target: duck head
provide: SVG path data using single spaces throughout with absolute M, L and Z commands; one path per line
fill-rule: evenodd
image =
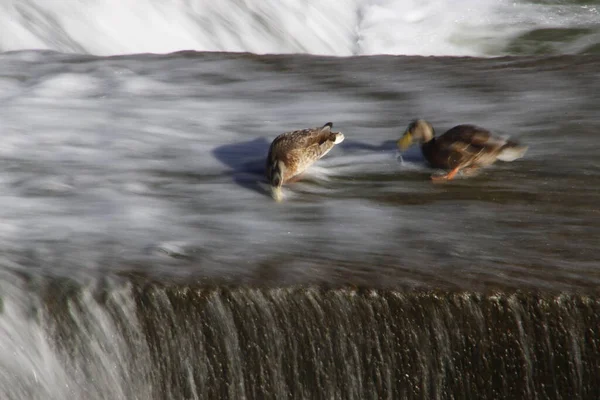
M 434 137 L 435 133 L 432 125 L 428 122 L 422 119 L 418 119 L 410 123 L 407 128 L 401 139 L 400 138 L 397 142 L 398 147 L 403 151 L 410 147 L 414 142 L 423 143 L 430 141 Z

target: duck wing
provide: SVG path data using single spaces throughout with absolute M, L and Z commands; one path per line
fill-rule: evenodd
M 298 130 L 281 134 L 273 141 L 272 146 L 274 148 L 278 148 L 278 150 L 288 152 L 294 150 L 307 148 L 314 145 L 320 145 L 330 140 L 335 140 L 335 133 L 331 131 L 332 123 L 329 122 L 322 127 Z
M 479 149 L 491 147 L 492 148 L 502 146 L 506 141 L 495 137 L 486 129 L 471 125 L 458 125 L 449 130 L 437 139 L 439 146 L 449 147 L 458 146 L 472 146 Z
M 466 163 L 473 159 L 476 159 L 484 155 L 490 155 L 498 153 L 502 147 L 506 145 L 507 141 L 501 138 L 494 136 L 489 130 L 472 125 L 458 125 L 448 131 L 436 140 L 436 144 L 439 148 L 451 153 L 455 163 Z

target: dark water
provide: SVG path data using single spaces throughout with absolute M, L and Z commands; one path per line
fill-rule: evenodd
M 402 57 L 335 58 L 206 53 L 101 58 L 32 52 L 3 54 L 0 60 L 2 94 L 2 186 L 0 358 L 0 394 L 9 399 L 357 398 L 598 398 L 598 237 L 600 232 L 598 147 L 600 84 L 600 58 L 595 55 L 483 59 Z M 523 160 L 493 166 L 475 177 L 439 185 L 428 180 L 432 173 L 415 147 L 399 159 L 394 142 L 414 117 L 428 118 L 439 132 L 466 121 L 515 137 L 531 147 Z M 321 125 L 329 120 L 347 137 L 298 183 L 285 188 L 286 202 L 277 205 L 267 195 L 261 174 L 269 142 L 282 131 Z
M 364 289 L 210 287 L 152 284 L 141 284 L 124 291 L 100 294 L 93 301 L 90 294 L 54 286 L 45 301 L 46 326 L 55 341 L 56 350 L 67 362 L 67 372 L 73 380 L 69 394 L 72 399 L 81 396 L 81 389 L 92 398 L 324 398 L 362 399 L 367 398 L 411 399 L 484 398 L 496 399 L 563 398 L 596 398 L 599 394 L 598 378 L 600 371 L 598 330 L 600 305 L 596 296 L 550 293 L 488 293 L 427 291 L 422 292 Z M 32 384 L 21 392 L 25 399 L 37 394 Z

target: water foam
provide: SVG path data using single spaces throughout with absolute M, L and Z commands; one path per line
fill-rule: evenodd
M 31 49 L 48 49 L 62 52 L 107 55 L 138 53 L 165 53 L 183 50 L 267 53 L 304 53 L 341 56 L 381 54 L 490 56 L 506 54 L 506 44 L 522 33 L 541 28 L 574 28 L 598 26 L 600 8 L 582 4 L 530 4 L 522 1 L 494 0 L 342 0 L 327 2 L 316 0 L 207 1 L 199 0 L 168 2 L 157 0 L 91 0 L 84 2 L 69 3 L 40 0 L 0 3 L 0 51 Z M 563 52 L 576 51 L 574 47 L 565 46 Z

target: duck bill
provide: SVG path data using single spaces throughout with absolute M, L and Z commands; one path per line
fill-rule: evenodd
M 412 135 L 408 132 L 406 132 L 403 136 L 402 138 L 397 141 L 397 146 L 403 151 L 407 149 L 412 143 Z

